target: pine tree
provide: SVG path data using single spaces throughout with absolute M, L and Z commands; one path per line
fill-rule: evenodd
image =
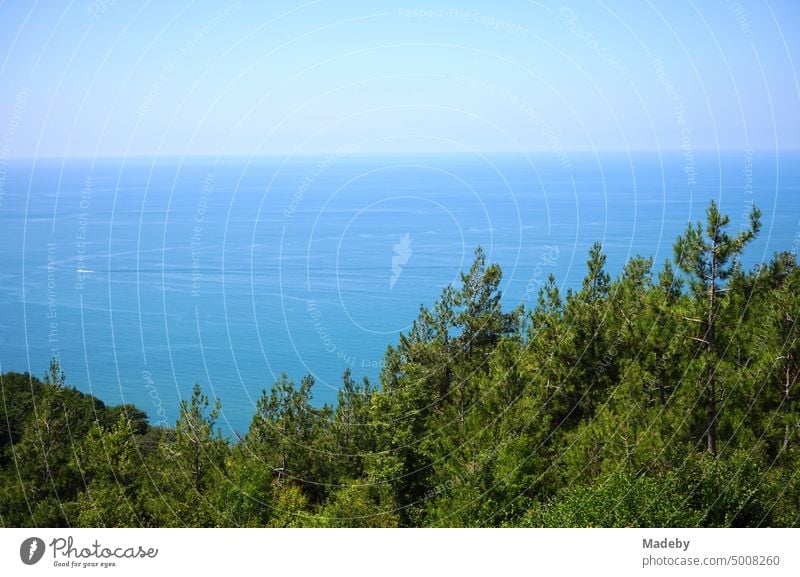
M 725 290 L 725 284 L 735 269 L 735 265 L 747 244 L 754 239 L 760 229 L 760 210 L 753 205 L 750 214 L 749 227 L 732 236 L 725 232 L 731 218 L 720 213 L 716 203 L 713 199 L 706 210 L 706 221 L 705 232 L 700 222 L 693 225 L 689 224 L 684 234 L 677 239 L 674 246 L 675 260 L 678 265 L 689 277 L 689 285 L 699 306 L 701 318 L 686 318 L 700 327 L 699 335 L 692 338 L 704 347 L 706 414 L 706 436 L 708 452 L 715 456 L 717 449 L 718 394 L 715 376 L 715 366 L 717 361 L 716 338 L 720 300 Z
M 221 410 L 221 403 L 218 398 L 209 411 L 209 400 L 198 384 L 194 385 L 191 398 L 181 400 L 179 416 L 173 434 L 162 436 L 159 446 L 160 457 L 164 465 L 157 467 L 160 477 L 156 479 L 157 499 L 164 508 L 159 512 L 160 524 L 195 527 L 216 525 L 219 513 L 216 509 L 212 496 L 217 485 L 224 477 L 225 442 L 215 424 Z

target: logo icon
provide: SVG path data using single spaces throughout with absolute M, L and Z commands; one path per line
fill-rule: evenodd
M 30 537 L 23 541 L 20 547 L 20 557 L 23 563 L 27 565 L 33 565 L 40 561 L 45 552 L 45 544 L 43 540 L 37 537 Z
M 393 246 L 394 254 L 392 257 L 392 273 L 390 279 L 390 290 L 393 289 L 401 274 L 403 265 L 407 264 L 413 252 L 411 248 L 411 238 L 409 233 L 402 235 L 399 242 Z

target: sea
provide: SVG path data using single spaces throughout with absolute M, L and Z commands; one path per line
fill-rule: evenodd
M 223 407 L 217 424 L 225 437 L 246 433 L 258 398 L 284 372 L 297 381 L 308 373 L 315 378 L 314 403 L 334 403 L 343 371 L 378 381 L 385 352 L 414 321 L 421 305 L 433 305 L 443 289 L 468 268 L 478 245 L 503 269 L 502 289 L 505 306 L 534 305 L 539 288 L 552 273 L 563 290 L 580 286 L 590 244 L 602 242 L 612 276 L 634 255 L 653 256 L 657 267 L 673 255 L 673 242 L 689 222 L 700 221 L 711 198 L 729 215 L 733 233 L 746 226 L 753 203 L 763 211 L 761 235 L 746 249 L 745 267 L 770 259 L 775 251 L 795 251 L 800 247 L 800 153 L 767 151 L 575 152 L 512 154 L 421 154 L 371 155 L 342 149 L 329 154 L 295 156 L 26 159 L 0 159 L 0 372 L 17 371 L 43 376 L 51 358 L 58 357 L 69 384 L 110 404 L 133 403 L 147 412 L 152 424 L 173 425 L 195 382 Z

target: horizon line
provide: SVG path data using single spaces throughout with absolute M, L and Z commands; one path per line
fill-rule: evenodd
M 489 156 L 493 155 L 522 156 L 558 156 L 566 154 L 587 155 L 602 155 L 606 154 L 625 155 L 648 154 L 656 155 L 673 154 L 685 154 L 681 148 L 659 149 L 592 149 L 576 148 L 557 151 L 551 150 L 487 150 L 465 151 L 461 150 L 445 151 L 386 151 L 376 152 L 364 151 L 350 152 L 343 150 L 333 150 L 302 152 L 230 153 L 217 154 L 209 153 L 180 154 L 172 153 L 160 154 L 156 153 L 134 154 L 68 155 L 8 156 L 0 161 L 73 160 L 173 159 L 201 158 L 205 159 L 280 158 L 339 156 L 343 158 L 352 157 L 419 156 Z M 777 154 L 783 153 L 794 154 L 800 153 L 800 148 L 754 148 L 692 148 L 690 154 L 727 154 L 747 152 Z

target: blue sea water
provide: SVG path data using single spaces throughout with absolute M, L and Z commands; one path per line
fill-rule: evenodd
M 44 374 L 50 358 L 58 355 L 69 383 L 110 403 L 132 402 L 148 412 L 153 423 L 174 423 L 180 402 L 196 382 L 224 405 L 220 423 L 225 434 L 246 431 L 259 393 L 284 371 L 296 379 L 309 372 L 316 377 L 315 400 L 333 403 L 341 373 L 348 366 L 356 376 L 378 377 L 384 351 L 415 318 L 421 303 L 428 304 L 470 264 L 477 244 L 504 268 L 503 291 L 508 306 L 535 301 L 537 289 L 551 272 L 564 289 L 580 285 L 589 245 L 602 241 L 613 274 L 638 252 L 659 262 L 672 255 L 672 243 L 689 221 L 701 220 L 709 198 L 717 199 L 735 230 L 744 225 L 753 201 L 763 210 L 763 231 L 747 252 L 747 265 L 769 259 L 776 250 L 797 250 L 800 213 L 800 155 L 749 151 L 727 153 L 681 153 L 379 156 L 338 154 L 284 158 L 171 158 L 4 160 L 0 170 L 0 369 Z

